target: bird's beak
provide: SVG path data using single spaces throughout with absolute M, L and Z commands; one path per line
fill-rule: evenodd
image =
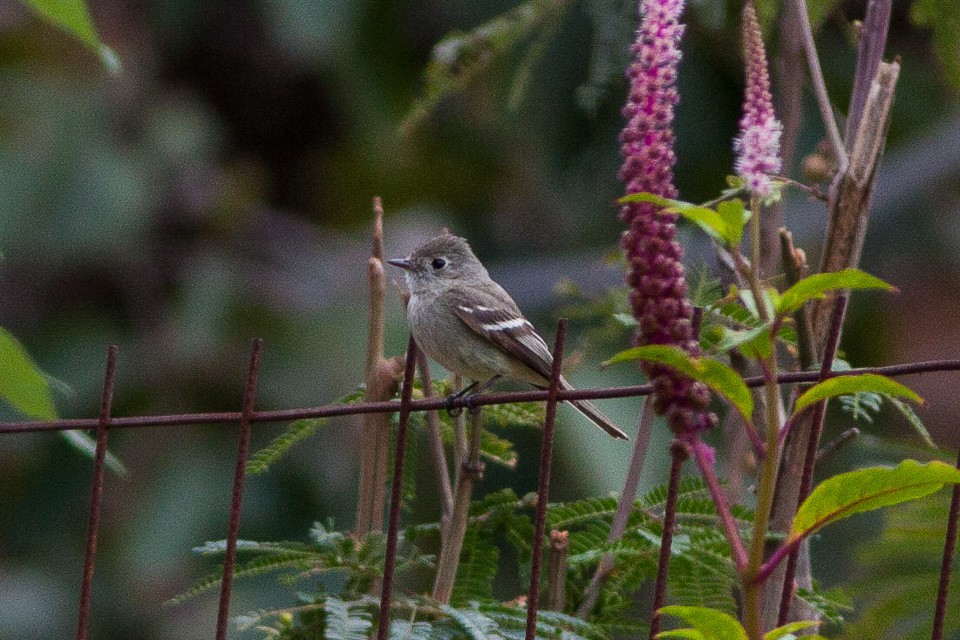
M 399 258 L 395 259 L 388 259 L 387 262 L 392 265 L 401 268 L 405 270 L 409 270 L 413 267 L 412 262 L 409 258 Z

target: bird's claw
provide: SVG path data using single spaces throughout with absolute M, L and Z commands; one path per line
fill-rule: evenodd
M 449 416 L 454 418 L 460 415 L 463 411 L 462 407 L 455 406 L 455 402 L 461 398 L 458 394 L 451 394 L 446 399 L 444 404 L 446 411 Z

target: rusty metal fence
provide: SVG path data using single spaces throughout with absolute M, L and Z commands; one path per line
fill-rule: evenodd
M 381 611 L 389 611 L 392 593 L 393 563 L 398 534 L 400 478 L 402 474 L 406 434 L 410 413 L 448 409 L 477 409 L 483 406 L 538 401 L 547 402 L 540 467 L 531 578 L 528 596 L 527 638 L 531 638 L 537 613 L 543 536 L 545 511 L 549 489 L 553 428 L 557 402 L 577 399 L 592 400 L 647 396 L 653 391 L 650 384 L 616 387 L 570 390 L 559 389 L 557 382 L 564 349 L 567 322 L 561 320 L 558 326 L 553 375 L 548 390 L 494 393 L 454 399 L 435 397 L 413 400 L 412 395 L 418 348 L 411 338 L 406 355 L 404 382 L 399 400 L 352 403 L 267 411 L 254 410 L 263 343 L 259 338 L 253 340 L 240 411 L 116 417 L 111 415 L 117 369 L 117 346 L 110 346 L 107 353 L 99 416 L 95 418 L 42 421 L 0 422 L 0 434 L 87 429 L 95 430 L 96 443 L 88 513 L 85 554 L 81 580 L 76 639 L 87 640 L 89 627 L 91 595 L 104 490 L 105 458 L 109 431 L 120 428 L 168 427 L 217 423 L 238 423 L 238 442 L 230 505 L 225 554 L 216 628 L 216 640 L 226 640 L 247 460 L 252 424 L 292 421 L 296 419 L 399 412 L 399 419 L 381 604 Z M 947 533 L 934 621 L 934 638 L 941 637 L 960 512 L 960 490 L 955 487 L 946 529 Z M 960 360 L 940 360 L 829 372 L 827 377 L 875 373 L 894 377 L 934 372 L 960 372 Z M 820 371 L 780 373 L 777 380 L 783 384 L 818 382 L 824 378 Z M 381 615 L 378 636 L 381 640 L 387 637 L 387 615 Z M 744 379 L 749 387 L 763 386 L 762 376 Z

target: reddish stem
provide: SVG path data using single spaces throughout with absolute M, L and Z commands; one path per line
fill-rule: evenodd
M 742 574 L 746 570 L 748 558 L 739 529 L 736 524 L 726 495 L 717 477 L 713 464 L 712 454 L 708 450 L 707 445 L 697 439 L 687 444 L 703 477 L 715 506 L 721 526 L 730 545 L 735 566 L 738 572 Z
M 811 429 L 808 439 L 803 471 L 798 495 L 797 508 L 805 501 L 811 490 L 820 438 L 823 430 L 826 406 L 826 400 L 816 404 L 811 421 Z M 830 321 L 830 331 L 824 350 L 819 376 L 820 381 L 827 379 L 831 373 L 833 362 L 837 352 L 849 295 L 845 292 L 837 296 Z M 783 581 L 778 618 L 778 627 L 787 623 L 794 590 L 794 581 L 799 550 L 799 543 L 790 550 Z

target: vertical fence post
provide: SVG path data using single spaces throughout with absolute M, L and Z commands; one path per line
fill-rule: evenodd
M 671 466 L 669 474 L 668 491 L 665 504 L 663 524 L 654 591 L 649 637 L 652 640 L 659 634 L 661 623 L 661 616 L 659 612 L 665 600 L 674 529 L 676 525 L 676 509 L 681 477 L 682 465 L 688 456 L 685 446 L 676 439 L 670 444 Z
M 531 567 L 531 577 L 527 600 L 527 615 L 525 640 L 534 640 L 535 636 L 540 587 L 540 578 L 545 531 L 546 509 L 549 496 L 549 487 L 552 459 L 552 449 L 555 421 L 567 327 L 567 319 L 561 319 L 558 323 L 544 424 L 535 516 L 535 530 L 534 534 Z
M 416 369 L 418 346 L 411 334 L 408 344 L 401 394 L 399 417 L 397 430 L 388 528 L 385 555 L 385 560 L 377 635 L 378 640 L 386 640 L 389 632 L 389 618 L 395 569 L 402 492 L 404 460 L 414 378 Z
M 245 469 L 249 451 L 250 431 L 250 423 L 256 395 L 257 380 L 261 362 L 262 340 L 257 338 L 253 340 L 251 357 L 245 384 L 239 429 L 238 446 L 233 484 L 231 505 L 218 611 L 216 634 L 216 640 L 226 640 L 230 602 L 243 493 Z
M 91 486 L 85 556 L 81 588 L 76 640 L 86 640 L 88 633 L 92 583 L 96 555 L 102 498 L 107 438 L 115 386 L 116 362 L 118 349 L 116 345 L 111 345 L 108 350 L 101 401 L 101 406 L 96 433 L 96 443 L 93 474 Z
M 960 520 L 960 485 L 954 485 L 952 495 L 948 518 L 946 535 L 936 602 L 932 634 L 932 640 L 943 640 L 944 628 L 953 562 L 958 533 L 958 520 Z M 958 456 L 956 466 L 960 469 L 960 450 Z

